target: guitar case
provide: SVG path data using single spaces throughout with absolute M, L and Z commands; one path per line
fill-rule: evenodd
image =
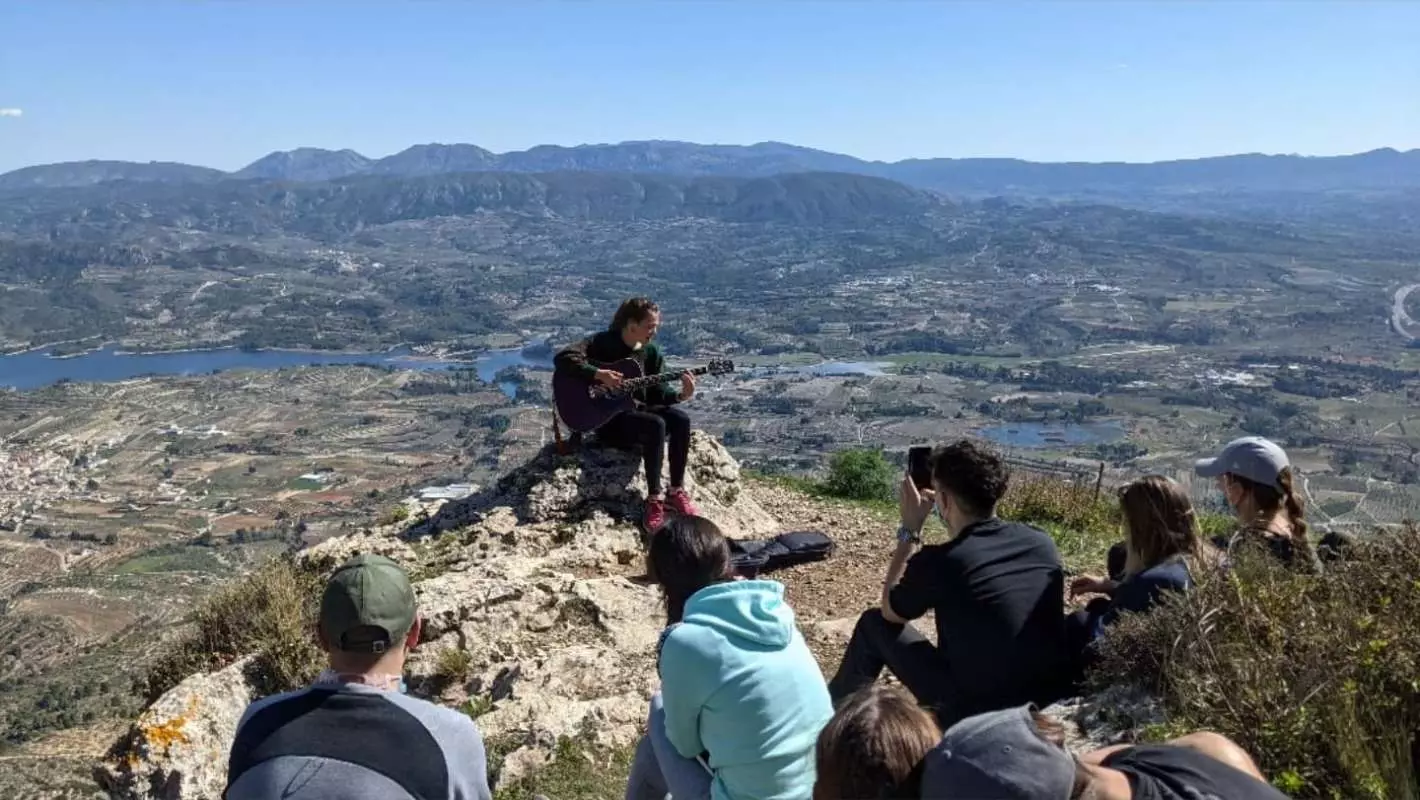
M 769 540 L 730 540 L 731 562 L 737 574 L 750 579 L 757 577 L 761 574 L 801 564 L 823 560 L 831 556 L 835 550 L 835 542 L 822 531 L 807 530 L 784 533 Z

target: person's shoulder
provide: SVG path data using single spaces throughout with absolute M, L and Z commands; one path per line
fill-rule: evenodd
M 270 709 L 285 702 L 298 700 L 315 690 L 311 687 L 304 687 L 298 689 L 285 692 L 259 699 L 250 703 L 244 711 L 238 722 L 238 730 L 255 716 L 265 710 Z
M 1182 558 L 1171 558 L 1148 568 L 1142 571 L 1138 577 L 1151 584 L 1163 586 L 1186 586 L 1192 583 L 1187 564 Z
M 474 720 L 460 711 L 419 698 L 399 693 L 389 693 L 384 696 L 403 711 L 417 719 L 446 749 L 451 746 L 460 747 L 477 744 L 481 748 L 481 734 Z

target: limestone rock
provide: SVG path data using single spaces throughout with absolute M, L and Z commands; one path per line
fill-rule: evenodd
M 1145 727 L 1167 721 L 1161 701 L 1141 690 L 1125 687 L 1111 687 L 1096 694 L 1067 699 L 1043 709 L 1044 713 L 1066 724 L 1066 744 L 1069 749 L 1081 753 L 1113 745 L 1137 742 Z
M 591 445 L 565 457 L 548 448 L 492 486 L 466 498 L 425 504 L 413 525 L 377 527 L 369 533 L 335 538 L 310 548 L 298 557 L 303 567 L 323 574 L 356 553 L 373 552 L 389 556 L 409 568 L 424 623 L 420 643 L 405 667 L 411 693 L 451 705 L 469 704 L 485 737 L 507 754 L 500 781 L 510 781 L 543 763 L 562 736 L 582 736 L 604 744 L 627 745 L 642 731 L 649 699 L 658 685 L 654 648 L 665 619 L 657 589 L 625 573 L 635 572 L 645 553 L 637 526 L 646 490 L 639 454 Z M 128 798 L 217 798 L 222 788 L 228 749 L 242 710 L 252 698 L 238 666 L 188 679 L 150 707 L 103 771 L 102 779 L 114 796 Z M 742 489 L 738 464 L 716 440 L 696 431 L 692 441 L 686 484 L 704 513 L 733 536 L 762 537 L 775 533 L 779 525 Z
M 190 676 L 148 707 L 94 773 L 99 785 L 114 798 L 160 798 L 164 800 L 184 800 L 219 797 L 225 786 L 227 760 L 238 722 L 254 696 L 244 676 L 249 657 L 216 672 Z

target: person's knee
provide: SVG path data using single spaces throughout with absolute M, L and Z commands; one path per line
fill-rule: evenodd
M 1223 735 L 1208 731 L 1200 731 L 1172 740 L 1169 744 L 1191 749 L 1201 753 L 1261 780 L 1265 780 L 1252 757 L 1238 745 Z
M 662 415 L 661 415 L 668 429 L 675 433 L 681 433 L 688 434 L 691 427 L 689 416 L 683 410 L 673 407 L 665 409 Z
M 660 415 L 650 415 L 644 421 L 642 430 L 644 439 L 649 442 L 658 443 L 664 441 L 666 434 L 667 428 L 665 420 Z

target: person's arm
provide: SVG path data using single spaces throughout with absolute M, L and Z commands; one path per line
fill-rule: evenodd
M 599 369 L 589 361 L 588 353 L 593 337 L 586 337 L 565 347 L 554 356 L 554 369 L 578 373 L 588 378 L 593 378 Z
M 903 624 L 923 616 L 932 605 L 934 589 L 939 579 L 919 560 L 915 570 L 912 556 L 921 541 L 921 531 L 935 501 L 931 491 L 919 491 L 908 474 L 904 479 L 899 490 L 901 524 L 897 534 L 897 544 L 884 579 L 880 601 L 880 608 L 884 618 L 890 623 Z
M 680 381 L 675 382 L 662 382 L 646 390 L 646 400 L 649 405 L 662 406 L 669 406 L 680 402 Z M 665 362 L 664 357 L 658 346 L 648 343 L 645 361 L 647 375 L 656 375 L 665 372 Z
M 1113 594 L 1109 608 L 1099 619 L 1098 629 L 1109 626 L 1123 613 L 1141 613 L 1149 610 L 1166 591 L 1186 591 L 1188 587 L 1187 575 L 1180 564 L 1178 570 L 1161 569 L 1157 567 L 1147 570 L 1120 583 Z
M 707 686 L 712 688 L 717 684 L 703 675 L 707 668 L 704 654 L 685 640 L 684 626 L 666 637 L 660 654 L 661 691 L 667 737 L 679 754 L 687 758 L 695 758 L 706 750 L 700 736 L 700 712 L 708 698 Z
M 472 720 L 460 714 L 464 721 L 457 734 L 450 738 L 447 762 L 452 800 L 491 800 L 492 794 L 488 782 L 486 749 L 480 733 Z

